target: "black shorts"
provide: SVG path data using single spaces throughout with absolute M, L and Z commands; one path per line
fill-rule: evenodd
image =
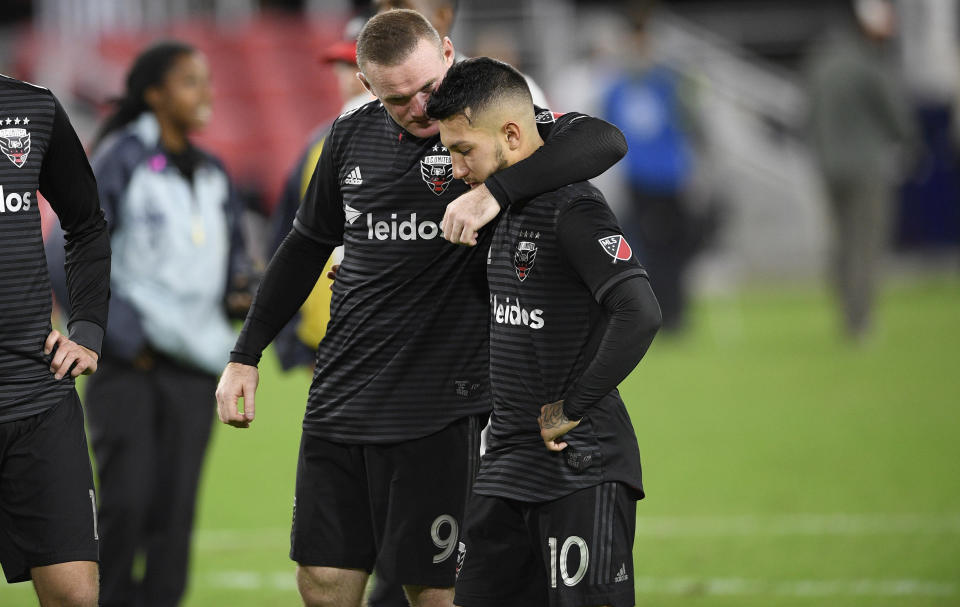
M 464 540 L 459 558 L 461 564 L 456 583 L 455 605 L 465 607 L 584 607 L 602 605 L 625 607 L 635 605 L 632 552 L 636 521 L 636 502 L 630 490 L 618 483 L 606 482 L 550 502 L 531 503 L 473 494 L 468 505 Z
M 347 445 L 331 442 L 306 434 L 302 436 L 297 474 L 290 557 L 300 565 L 373 570 L 383 577 L 401 584 L 434 587 L 453 587 L 456 574 L 456 554 L 465 505 L 479 462 L 480 430 L 485 420 L 473 417 L 458 420 L 437 433 L 419 439 L 388 445 Z
M 76 391 L 48 410 L 27 418 L 0 424 L 0 562 L 9 583 L 31 580 L 31 568 L 75 561 L 98 561 L 99 540 L 96 523 L 96 504 L 93 479 L 84 429 L 83 413 Z

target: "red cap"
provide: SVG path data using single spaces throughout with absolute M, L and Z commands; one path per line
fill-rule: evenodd
M 329 46 L 319 55 L 318 60 L 322 63 L 327 63 L 342 62 L 354 65 L 357 65 L 356 52 L 357 41 L 353 40 L 347 41 L 339 41 Z

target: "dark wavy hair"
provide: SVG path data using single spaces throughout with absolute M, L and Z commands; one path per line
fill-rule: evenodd
M 431 96 L 426 108 L 427 113 L 432 119 L 443 120 L 458 114 L 465 114 L 468 107 L 473 115 L 482 112 L 506 98 L 513 98 L 532 103 L 531 93 L 523 75 L 509 64 L 487 57 L 476 57 L 456 63 L 448 70 L 440 86 Z
M 172 66 L 179 57 L 197 52 L 194 47 L 183 42 L 170 40 L 156 43 L 140 53 L 134 61 L 126 77 L 124 96 L 114 100 L 116 107 L 99 129 L 93 144 L 94 149 L 111 133 L 122 128 L 150 109 L 145 100 L 146 89 L 162 84 Z

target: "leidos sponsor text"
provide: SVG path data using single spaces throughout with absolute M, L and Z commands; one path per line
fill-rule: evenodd
M 8 212 L 29 211 L 32 204 L 32 192 L 11 192 L 7 194 L 2 184 L 0 184 L 0 213 Z
M 504 302 L 501 302 L 496 294 L 491 297 L 491 311 L 495 322 L 499 324 L 518 325 L 523 325 L 535 330 L 544 327 L 543 310 L 538 308 L 529 311 L 521 306 L 518 298 L 512 301 L 510 297 L 506 297 Z
M 368 240 L 415 240 L 420 239 L 427 240 L 435 238 L 441 234 L 438 224 L 429 220 L 417 221 L 417 213 L 413 212 L 404 220 L 398 221 L 397 213 L 391 213 L 390 220 L 375 221 L 372 213 L 367 213 Z

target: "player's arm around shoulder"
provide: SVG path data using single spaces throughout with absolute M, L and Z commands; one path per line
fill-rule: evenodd
M 448 205 L 441 223 L 444 238 L 456 244 L 476 245 L 479 229 L 494 219 L 501 209 L 526 202 L 535 197 L 571 184 L 597 177 L 618 162 L 627 152 L 626 138 L 617 127 L 601 119 L 579 113 L 557 114 L 536 107 L 536 123 L 545 144 L 527 158 L 490 176 L 484 183 L 463 194 Z
M 444 238 L 453 243 L 471 246 L 475 246 L 478 241 L 478 231 L 490 222 L 499 214 L 501 207 L 497 200 L 485 184 L 481 184 L 463 194 L 447 205 L 440 226 Z
M 229 362 L 225 368 L 220 378 L 216 391 L 216 397 L 218 409 L 218 415 L 221 422 L 238 428 L 249 428 L 255 417 L 255 394 L 259 381 L 259 372 L 256 366 L 235 362 Z M 239 408 L 239 401 L 242 397 L 243 409 Z

